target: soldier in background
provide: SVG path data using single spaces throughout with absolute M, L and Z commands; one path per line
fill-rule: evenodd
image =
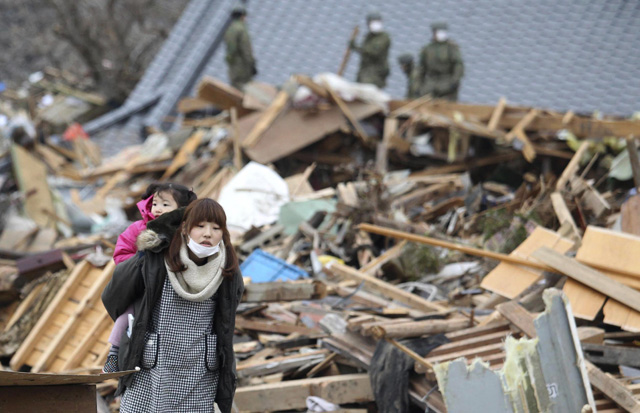
M 232 11 L 232 22 L 224 35 L 224 39 L 226 46 L 226 60 L 229 72 L 229 78 L 232 86 L 242 91 L 245 84 L 251 81 L 253 77 L 257 74 L 256 63 L 252 51 L 251 42 L 245 21 L 247 13 L 246 8 L 241 6 L 236 6 Z
M 369 30 L 361 46 L 357 46 L 355 42 L 350 42 L 350 48 L 361 54 L 360 66 L 357 77 L 357 82 L 362 83 L 370 83 L 384 89 L 386 83 L 386 79 L 389 74 L 388 55 L 391 42 L 389 35 L 383 31 L 382 16 L 378 13 L 370 13 L 367 17 L 368 28 Z
M 413 56 L 409 53 L 405 53 L 398 57 L 398 61 L 400 65 L 402 70 L 407 77 L 407 86 L 406 99 L 413 99 L 417 98 L 421 96 L 421 84 L 417 68 L 415 67 L 414 62 Z
M 428 94 L 435 98 L 439 98 L 453 101 L 457 101 L 460 82 L 464 72 L 462 57 L 457 44 L 448 39 L 447 23 L 435 23 L 431 25 L 433 36 L 432 41 L 422 49 L 419 59 L 418 70 L 418 75 L 422 83 L 421 95 Z

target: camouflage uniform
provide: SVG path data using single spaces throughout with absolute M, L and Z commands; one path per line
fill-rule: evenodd
M 418 75 L 422 82 L 421 95 L 428 94 L 435 98 L 439 98 L 456 101 L 458 96 L 458 91 L 461 79 L 464 73 L 464 68 L 462 58 L 457 44 L 449 40 L 441 41 L 433 41 L 422 49 L 419 59 L 418 71 Z M 434 29 L 441 27 L 447 28 L 443 25 L 433 25 Z
M 407 86 L 406 99 L 413 99 L 417 98 L 421 96 L 421 85 L 418 71 L 414 64 L 413 57 L 409 54 L 404 54 L 397 58 L 403 71 L 407 77 Z
M 388 54 L 391 42 L 390 36 L 385 32 L 376 32 L 378 33 L 368 32 L 360 47 L 353 43 L 349 47 L 361 54 L 360 67 L 357 76 L 357 82 L 362 83 L 370 83 L 375 85 L 380 88 L 384 88 L 386 84 L 386 79 L 389 75 Z M 376 14 L 371 14 L 367 20 L 380 20 L 381 18 Z
M 240 90 L 250 81 L 256 73 L 256 64 L 253 56 L 250 38 L 245 22 L 239 18 L 235 18 L 230 25 L 225 34 L 224 39 L 226 46 L 226 60 L 228 67 L 231 85 Z

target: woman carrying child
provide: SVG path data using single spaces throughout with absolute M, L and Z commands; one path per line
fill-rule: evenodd
M 235 312 L 243 292 L 243 285 L 236 255 L 231 244 L 224 211 L 218 203 L 210 199 L 200 199 L 190 204 L 185 210 L 179 209 L 148 223 L 148 229 L 138 236 L 138 250 L 143 252 L 117 266 L 112 279 L 103 292 L 103 304 L 113 319 L 118 318 L 133 302 L 135 317 L 130 335 L 123 334 L 119 355 L 119 367 L 124 370 L 140 368 L 138 372 L 120 379 L 118 394 L 123 393 L 120 412 L 213 412 L 215 401 L 222 413 L 230 413 L 236 386 L 235 361 L 232 342 L 235 324 Z
M 137 204 L 142 220 L 135 221 L 118 237 L 113 257 L 116 265 L 134 256 L 137 252 L 136 241 L 139 234 L 145 229 L 148 222 L 180 207 L 185 207 L 197 198 L 195 193 L 183 185 L 172 183 L 152 183 L 147 188 L 141 199 Z M 108 341 L 112 346 L 102 371 L 107 372 L 118 371 L 118 353 L 121 337 L 127 328 L 129 315 L 133 315 L 133 307 L 130 307 L 116 320 Z

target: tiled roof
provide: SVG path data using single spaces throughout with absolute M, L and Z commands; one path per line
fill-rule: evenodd
M 417 55 L 430 38 L 430 24 L 435 21 L 448 21 L 450 37 L 459 44 L 465 63 L 465 74 L 460 92 L 460 101 L 493 104 L 503 95 L 512 103 L 565 111 L 588 112 L 599 110 L 605 113 L 627 115 L 640 109 L 640 55 L 637 51 L 640 39 L 637 23 L 640 19 L 640 2 L 629 0 L 430 0 L 407 0 L 396 2 L 385 0 L 307 0 L 302 1 L 256 0 L 248 2 L 248 23 L 259 72 L 257 80 L 280 85 L 293 73 L 313 74 L 337 70 L 353 27 L 358 24 L 364 36 L 366 13 L 378 10 L 392 39 L 390 55 L 391 74 L 385 90 L 398 98 L 404 93 L 406 80 L 397 63 L 397 57 L 406 51 Z M 158 126 L 163 118 L 171 113 L 179 97 L 193 90 L 198 80 L 205 74 L 228 80 L 223 47 L 216 47 L 215 42 L 225 23 L 234 0 L 193 0 L 129 100 L 138 104 L 153 97 L 153 93 L 164 92 L 159 101 L 148 111 L 129 120 L 131 130 L 139 131 L 144 124 Z M 355 79 L 359 56 L 353 55 L 345 73 L 346 79 Z

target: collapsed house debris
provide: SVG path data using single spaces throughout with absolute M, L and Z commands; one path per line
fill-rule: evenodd
M 216 198 L 225 208 L 247 288 L 237 313 L 234 347 L 237 358 L 238 387 L 235 403 L 240 411 L 409 411 L 464 412 L 480 397 L 487 411 L 640 411 L 635 357 L 640 329 L 638 197 L 640 178 L 634 136 L 640 135 L 640 122 L 510 105 L 503 98 L 495 107 L 430 100 L 394 101 L 376 88 L 350 83 L 332 74 L 294 76 L 280 89 L 255 82 L 243 93 L 213 78 L 202 78 L 195 95 L 179 102 L 184 127 L 168 134 L 153 130 L 145 142 L 106 159 L 80 126 L 52 131 L 26 141 L 7 134 L 0 180 L 3 225 L 0 240 L 0 353 L 3 369 L 65 375 L 87 374 L 87 384 L 95 381 L 109 350 L 108 337 L 113 324 L 99 298 L 115 267 L 111 257 L 116 237 L 136 215 L 135 203 L 152 181 L 173 181 L 192 187 L 199 197 Z M 106 375 L 96 387 L 99 395 L 116 409 L 115 380 Z M 46 107 L 26 118 L 34 125 L 52 115 Z M 19 105 L 20 97 L 7 97 L 6 104 Z M 99 100 L 83 96 L 87 105 L 100 105 Z M 78 121 L 75 110 L 67 122 Z M 0 386 L 14 384 L 9 376 Z

